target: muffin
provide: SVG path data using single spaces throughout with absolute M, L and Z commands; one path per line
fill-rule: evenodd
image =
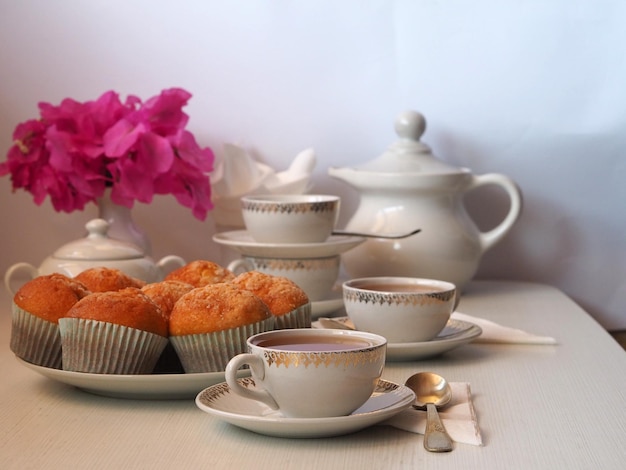
M 194 288 L 191 284 L 178 281 L 163 281 L 159 282 L 146 284 L 141 290 L 157 304 L 167 319 L 169 324 L 169 318 L 173 307 L 180 297 Z M 169 339 L 168 342 L 160 357 L 154 369 L 154 373 L 184 373 L 184 369 L 180 360 Z
M 97 292 L 87 296 L 76 303 L 59 322 L 62 346 L 62 357 L 63 369 L 72 371 L 105 374 L 148 374 L 152 372 L 157 361 L 167 343 L 167 319 L 158 306 L 138 288 L 130 287 L 115 291 Z
M 58 322 L 59 318 L 63 317 L 72 306 L 91 292 L 81 283 L 62 274 L 55 273 L 49 275 L 39 276 L 25 283 L 15 294 L 12 306 L 12 327 L 10 343 L 10 349 L 19 357 L 31 363 L 47 367 L 60 369 L 62 364 L 61 345 Z
M 195 287 L 201 287 L 222 282 L 227 282 L 232 280 L 236 276 L 232 272 L 213 262 L 205 260 L 196 260 L 172 271 L 165 276 L 165 280 L 169 281 L 174 280 L 184 282 L 192 285 Z
M 141 288 L 141 291 L 149 297 L 155 303 L 160 307 L 161 311 L 169 321 L 170 314 L 175 304 L 179 299 L 183 295 L 192 290 L 194 286 L 185 282 L 169 280 L 159 282 L 151 283 L 147 284 Z
M 146 285 L 144 281 L 128 275 L 118 269 L 105 267 L 94 267 L 77 274 L 74 278 L 83 284 L 92 292 L 102 292 L 115 291 L 130 287 L 140 288 Z
M 247 350 L 246 340 L 252 335 L 272 329 L 274 325 L 274 318 L 265 303 L 251 293 L 229 283 L 218 283 L 194 289 L 181 297 L 175 304 L 170 316 L 170 339 L 187 373 L 223 371 L 232 357 Z
M 237 276 L 232 282 L 239 287 L 251 292 L 265 303 L 276 318 L 276 329 L 291 328 L 307 328 L 311 326 L 311 306 L 308 296 L 296 283 L 285 277 L 272 275 L 256 271 L 248 271 Z

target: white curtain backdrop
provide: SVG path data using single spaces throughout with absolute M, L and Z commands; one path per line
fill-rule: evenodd
M 545 282 L 561 288 L 608 329 L 626 329 L 626 3 L 616 0 L 473 0 L 343 0 L 280 1 L 154 0 L 0 0 L 0 160 L 4 161 L 15 125 L 38 114 L 38 101 L 58 103 L 65 97 L 89 101 L 110 89 L 147 98 L 176 85 L 194 94 L 186 110 L 191 116 L 190 128 L 202 145 L 210 145 L 220 157 L 223 142 L 237 143 L 277 170 L 284 169 L 299 151 L 312 146 L 318 155 L 314 191 L 339 194 L 343 199 L 341 222 L 345 224 L 356 206 L 358 196 L 347 185 L 326 175 L 329 166 L 354 166 L 379 156 L 395 139 L 392 123 L 399 112 L 412 108 L 425 114 L 429 125 L 423 139 L 444 162 L 471 168 L 476 173 L 499 172 L 514 178 L 523 191 L 525 204 L 522 217 L 507 238 L 485 255 L 477 277 Z M 96 214 L 95 206 L 75 214 L 56 213 L 48 201 L 37 207 L 28 192 L 11 193 L 10 178 L 0 178 L 0 272 L 19 260 L 38 264 L 61 245 L 84 235 L 83 224 Z M 136 220 L 151 235 L 155 257 L 176 253 L 189 260 L 203 258 L 219 260 L 223 253 L 210 239 L 216 228 L 211 218 L 201 223 L 171 197 L 159 196 L 151 205 L 134 208 Z M 488 191 L 468 197 L 468 207 L 481 227 L 492 226 L 506 209 L 506 202 Z

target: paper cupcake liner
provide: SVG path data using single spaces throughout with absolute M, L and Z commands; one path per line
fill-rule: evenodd
M 240 327 L 211 333 L 189 335 L 171 336 L 170 340 L 180 359 L 186 373 L 220 372 L 225 370 L 227 363 L 236 355 L 247 352 L 247 339 L 252 335 L 273 329 L 275 320 L 273 316 L 263 321 Z
M 76 318 L 60 318 L 59 325 L 62 347 L 62 362 L 64 370 L 104 374 L 151 374 L 154 367 L 167 343 L 167 338 L 148 332 L 120 325 L 99 321 Z
M 275 329 L 311 328 L 311 304 L 307 303 L 283 315 L 276 316 Z
M 12 306 L 12 326 L 10 342 L 10 348 L 17 356 L 26 361 L 41 366 L 50 368 L 61 369 L 62 363 L 62 352 L 61 339 L 58 325 L 38 317 L 22 309 L 13 303 Z

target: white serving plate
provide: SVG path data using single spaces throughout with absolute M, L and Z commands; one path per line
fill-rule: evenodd
M 181 399 L 192 399 L 202 390 L 208 386 L 223 382 L 225 378 L 224 372 L 219 372 L 180 374 L 119 375 L 109 374 L 96 374 L 68 371 L 44 367 L 33 364 L 16 357 L 20 363 L 45 377 L 61 383 L 73 386 L 93 394 L 117 398 L 152 400 Z M 249 376 L 249 370 L 239 370 L 239 377 Z

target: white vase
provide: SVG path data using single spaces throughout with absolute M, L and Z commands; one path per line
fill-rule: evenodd
M 98 207 L 99 213 L 98 217 L 105 220 L 109 223 L 108 236 L 112 238 L 130 243 L 140 248 L 143 254 L 147 256 L 152 255 L 151 242 L 146 234 L 134 221 L 132 217 L 132 209 L 115 203 L 111 200 L 109 188 L 102 197 L 98 199 Z

